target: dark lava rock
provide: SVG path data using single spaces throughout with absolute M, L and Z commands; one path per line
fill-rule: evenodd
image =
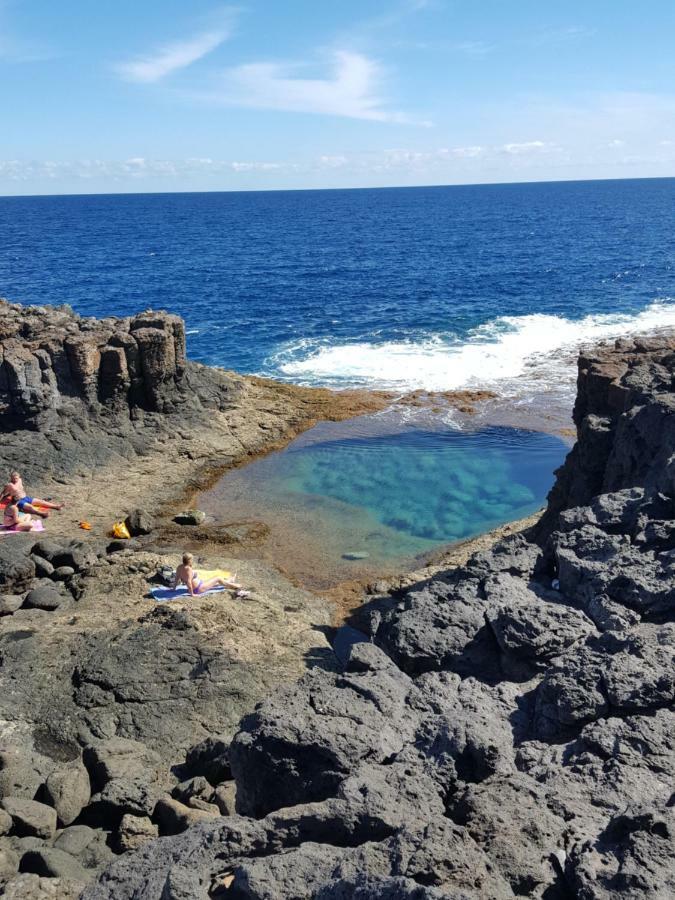
M 173 521 L 180 525 L 187 526 L 197 526 L 202 524 L 206 518 L 206 514 L 200 510 L 188 510 L 175 515 Z
M 29 547 L 33 540 L 26 542 L 23 535 L 17 534 L 0 541 L 0 593 L 7 594 L 17 594 L 24 593 L 30 586 L 31 582 L 35 576 L 35 565 L 29 555 Z
M 376 898 L 587 900 L 670 897 L 675 891 L 672 773 L 675 769 L 675 550 L 675 338 L 624 342 L 581 357 L 575 419 L 578 441 L 558 475 L 542 523 L 530 533 L 509 537 L 465 564 L 380 605 L 369 633 L 375 641 L 354 643 L 343 654 L 344 671 L 313 668 L 298 682 L 275 691 L 244 718 L 227 752 L 235 784 L 226 782 L 209 797 L 203 771 L 174 770 L 178 778 L 194 780 L 160 796 L 154 813 L 164 837 L 116 860 L 83 895 L 86 900 L 160 900 L 223 896 L 261 900 Z M 108 636 L 78 669 L 74 692 L 92 731 L 158 738 L 171 748 L 173 765 L 205 734 L 187 738 L 197 721 L 217 720 L 220 698 L 212 683 L 221 658 L 191 641 L 197 629 L 168 612 L 133 626 L 111 646 Z M 164 735 L 157 724 L 166 702 L 176 703 L 186 724 Z M 239 815 L 210 818 L 212 798 L 228 814 L 234 797 Z M 11 643 L 1 642 L 0 651 L 13 661 Z
M 155 527 L 153 518 L 146 511 L 139 509 L 135 509 L 125 518 L 125 523 L 132 537 L 142 535 L 147 535 L 151 533 Z
M 59 608 L 65 599 L 56 587 L 46 586 L 31 590 L 26 596 L 24 605 L 28 608 L 40 609 L 48 611 L 52 611 Z

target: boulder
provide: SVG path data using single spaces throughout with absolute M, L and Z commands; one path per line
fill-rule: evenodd
M 77 860 L 65 852 L 54 847 L 43 847 L 45 848 L 27 851 L 20 860 L 20 871 L 26 873 L 31 873 L 50 878 L 60 878 L 83 883 L 89 880 L 89 875 Z
M 197 526 L 203 524 L 206 518 L 206 514 L 200 510 L 188 510 L 175 515 L 173 521 L 180 525 L 187 526 Z
M 0 889 L 18 873 L 20 859 L 17 854 L 12 850 L 6 847 L 0 847 Z
M 8 594 L 2 594 L 0 597 L 0 616 L 10 615 L 17 611 L 22 606 L 24 599 L 22 595 Z
M 3 797 L 2 804 L 4 810 L 11 816 L 13 823 L 13 832 L 19 836 L 33 836 L 45 839 L 51 839 L 55 834 L 57 823 L 57 815 L 55 809 L 38 802 L 19 797 Z
M 215 790 L 213 796 L 213 801 L 220 811 L 221 815 L 226 816 L 232 816 L 236 814 L 236 783 L 232 781 L 221 783 Z
M 13 822 L 11 816 L 5 810 L 0 808 L 0 836 L 8 834 L 12 827 Z
M 0 540 L 0 594 L 21 594 L 28 590 L 31 582 L 35 576 L 35 565 L 28 554 L 30 542 L 26 543 L 22 535 L 14 535 L 5 540 Z
M 48 586 L 42 586 L 29 591 L 25 599 L 25 608 L 41 609 L 47 611 L 52 611 L 57 609 L 64 603 L 65 598 L 56 587 Z
M 35 566 L 36 573 L 36 577 L 41 578 L 49 578 L 54 574 L 55 569 L 51 562 L 35 553 L 32 553 L 30 557 Z
M 155 527 L 153 518 L 148 513 L 141 509 L 134 509 L 125 519 L 126 526 L 132 536 L 147 535 L 151 533 Z
M 117 833 L 116 841 L 119 852 L 125 852 L 137 850 L 149 841 L 152 840 L 158 836 L 158 827 L 147 817 L 142 817 L 126 814 L 122 818 Z
M 162 835 L 175 835 L 200 822 L 207 821 L 217 816 L 219 812 L 217 807 L 209 811 L 191 808 L 168 796 L 164 796 L 159 799 L 154 810 L 153 817 L 157 823 Z
M 68 826 L 77 818 L 82 810 L 89 802 L 91 795 L 89 775 L 82 764 L 77 763 L 67 767 L 55 770 L 47 779 L 45 793 L 48 802 L 55 808 L 59 822 L 63 826 Z
M 173 789 L 172 794 L 174 798 L 179 800 L 184 803 L 188 803 L 192 798 L 199 798 L 208 802 L 213 795 L 214 791 L 213 786 L 202 776 L 197 776 L 180 783 Z

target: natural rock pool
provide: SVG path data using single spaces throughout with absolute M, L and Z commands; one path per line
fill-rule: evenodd
M 399 570 L 441 545 L 472 537 L 506 522 L 527 516 L 542 506 L 553 481 L 553 474 L 570 448 L 559 438 L 548 434 L 495 426 L 478 431 L 408 428 L 379 434 L 374 416 L 342 423 L 322 423 L 292 442 L 287 448 L 226 474 L 214 488 L 199 499 L 200 506 L 219 523 L 250 519 L 266 522 L 273 530 L 264 551 L 275 563 L 309 586 L 327 587 L 347 578 Z

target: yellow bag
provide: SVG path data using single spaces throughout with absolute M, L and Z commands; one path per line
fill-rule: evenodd
M 131 536 L 129 530 L 124 522 L 118 522 L 113 524 L 112 531 L 113 537 L 120 539 L 129 539 Z

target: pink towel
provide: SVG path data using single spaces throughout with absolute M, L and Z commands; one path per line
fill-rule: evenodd
M 33 526 L 30 532 L 21 531 L 17 526 L 13 526 L 9 527 L 5 526 L 0 526 L 0 536 L 7 534 L 22 533 L 30 533 L 41 532 L 45 530 L 42 520 L 36 520 L 33 524 Z

